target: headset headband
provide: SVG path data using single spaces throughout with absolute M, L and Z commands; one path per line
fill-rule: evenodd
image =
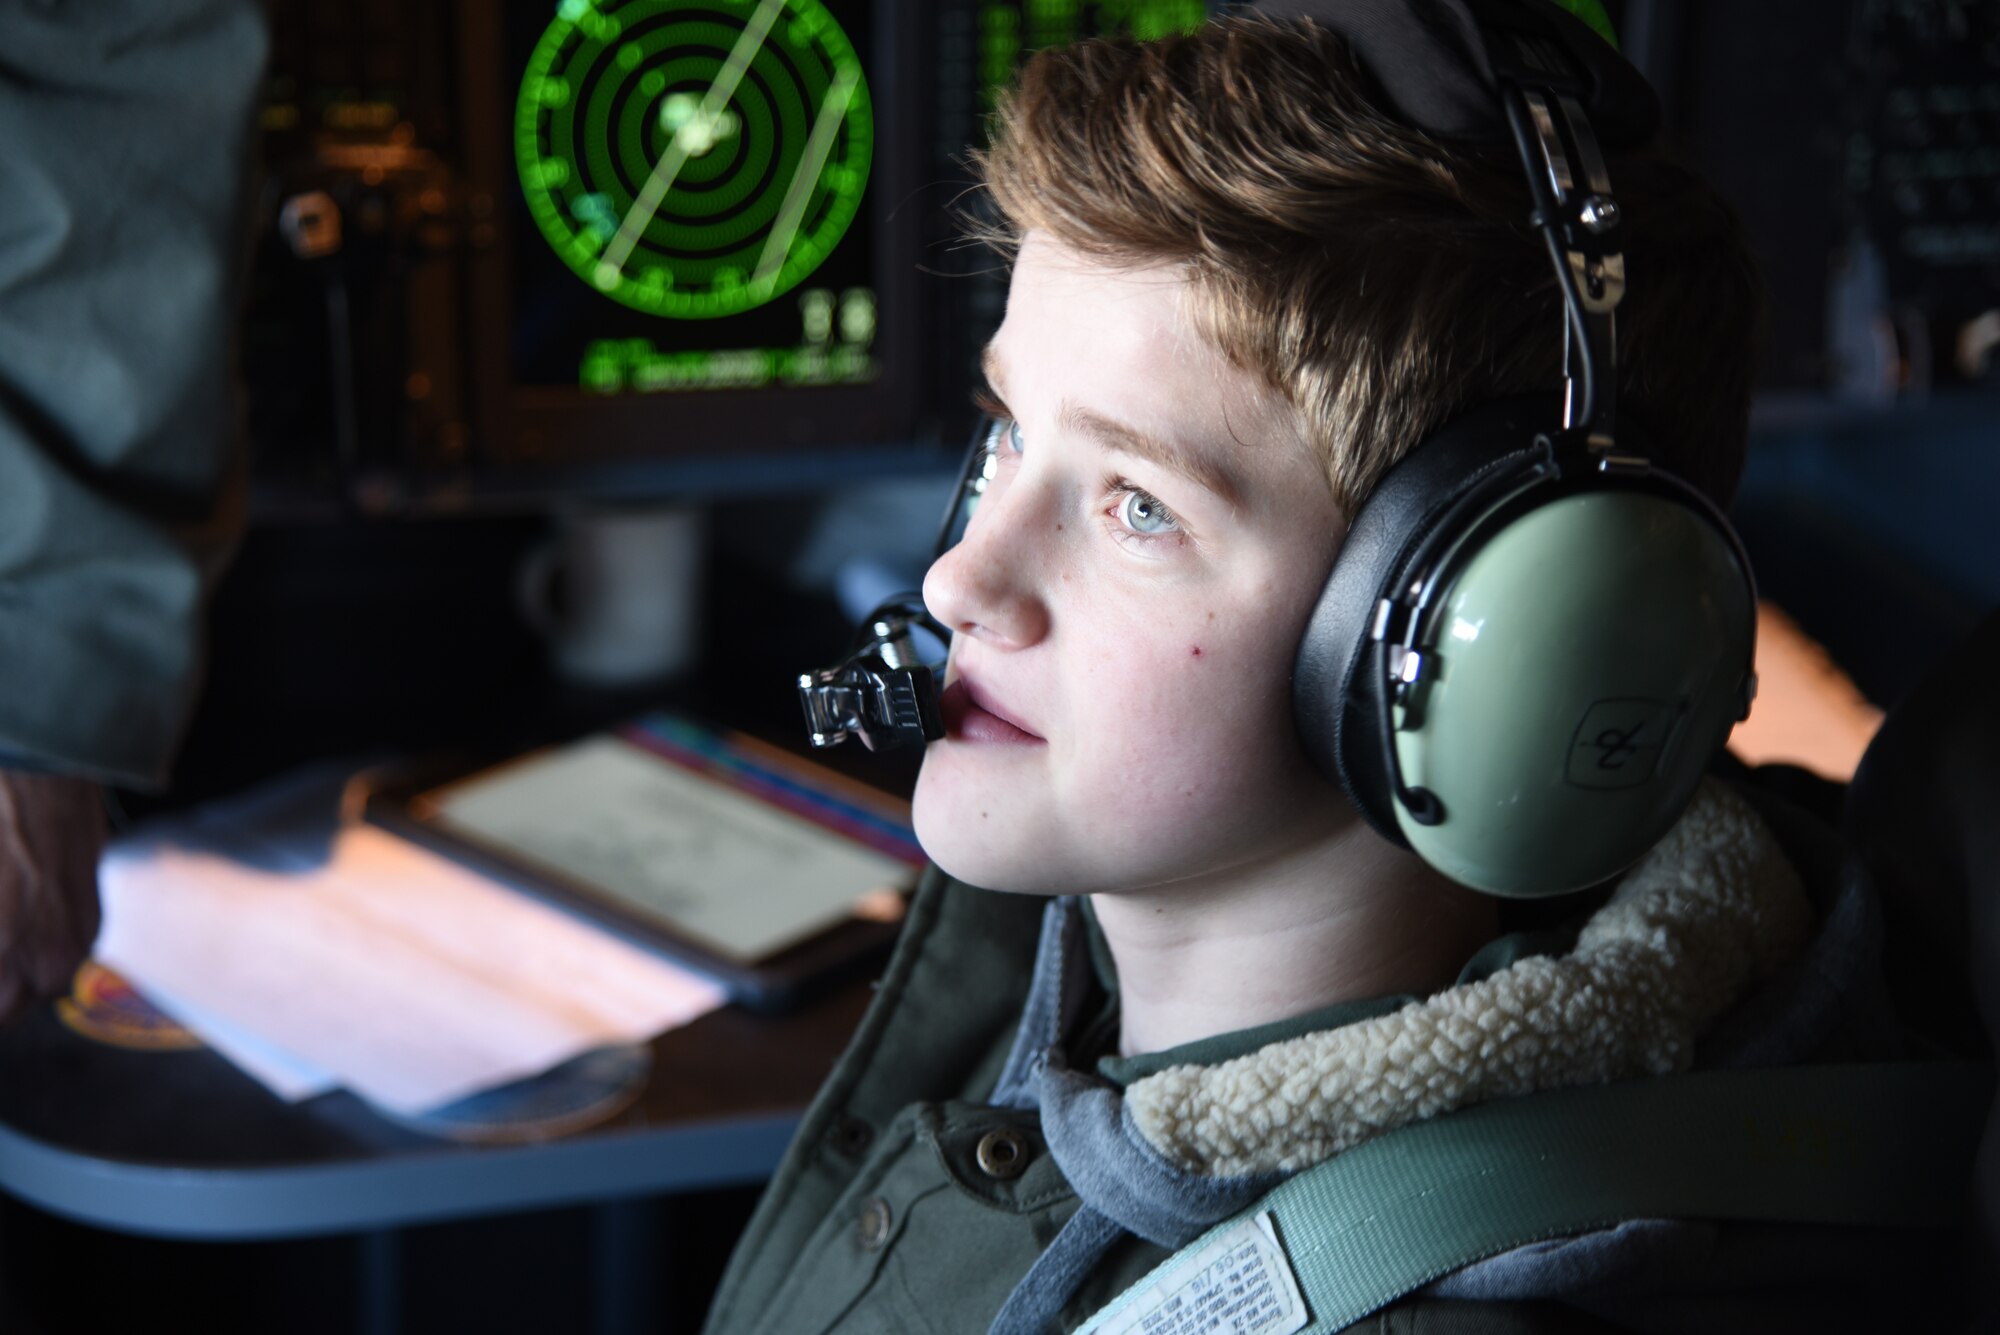
M 1659 130 L 1662 117 L 1658 98 L 1643 76 L 1592 26 L 1551 0 L 1255 0 L 1244 11 L 1282 20 L 1305 18 L 1343 37 L 1401 119 L 1442 139 L 1506 143 L 1512 136 L 1499 99 L 1504 82 L 1542 86 L 1577 99 L 1604 144 L 1617 149 L 1645 143 Z
M 1618 233 L 1619 218 L 1600 144 L 1645 142 L 1659 128 L 1659 103 L 1641 74 L 1590 26 L 1552 0 L 1264 0 L 1249 11 L 1277 20 L 1307 19 L 1341 37 L 1408 123 L 1441 136 L 1473 140 L 1508 139 L 1514 144 L 1533 203 L 1530 219 L 1543 236 L 1563 300 L 1565 387 L 1561 425 L 1607 469 L 1644 470 L 1643 455 L 1618 449 L 1615 434 L 1617 364 L 1614 313 L 1626 286 Z

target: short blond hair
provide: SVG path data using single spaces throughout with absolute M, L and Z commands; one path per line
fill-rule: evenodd
M 994 209 L 974 233 L 1009 254 L 1030 229 L 1113 265 L 1178 264 L 1190 275 L 1199 325 L 1232 362 L 1259 374 L 1301 413 L 1342 511 L 1351 517 L 1386 469 L 1463 405 L 1560 384 L 1559 296 L 1513 147 L 1446 143 L 1397 120 L 1340 37 L 1305 21 L 1226 18 L 1162 40 L 1095 39 L 1037 53 L 997 104 L 990 147 L 973 158 Z M 1761 289 L 1734 213 L 1708 185 L 1658 146 L 1607 155 L 1631 282 L 1618 312 L 1621 426 L 1642 420 L 1655 458 L 1726 506 L 1741 468 Z

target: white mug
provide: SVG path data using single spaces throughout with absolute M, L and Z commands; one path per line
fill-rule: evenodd
M 698 643 L 703 525 L 699 509 L 686 507 L 578 509 L 560 516 L 558 533 L 524 558 L 518 583 L 523 617 L 548 640 L 555 670 L 565 679 L 585 686 L 622 687 L 667 680 L 693 664 Z

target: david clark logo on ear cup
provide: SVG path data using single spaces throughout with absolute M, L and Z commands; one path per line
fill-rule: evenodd
M 1570 784 L 1585 788 L 1627 788 L 1647 783 L 1659 772 L 1661 757 L 1676 740 L 1680 722 L 1688 712 L 1688 700 L 1666 701 L 1639 698 L 1595 700 L 1585 712 L 1572 737 L 1566 777 Z

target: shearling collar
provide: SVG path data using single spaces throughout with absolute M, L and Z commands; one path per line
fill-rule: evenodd
M 1797 874 L 1760 818 L 1724 784 L 1710 780 L 1671 831 L 1626 877 L 1584 925 L 1570 954 L 1521 958 L 1502 971 L 1370 1018 L 1270 1044 L 1231 1061 L 1172 1067 L 1132 1082 L 1124 1093 L 1124 1117 L 1151 1149 L 1186 1171 L 1210 1177 L 1295 1172 L 1384 1130 L 1488 1099 L 1687 1068 L 1703 1029 L 1803 948 L 1813 916 Z M 1074 904 L 1057 902 L 1046 915 L 1026 1014 L 993 1102 L 1035 1107 L 1035 1082 L 1051 1048 L 1073 1039 L 1090 974 L 1080 916 Z
M 1583 928 L 1570 955 L 1529 957 L 1482 981 L 1448 989 L 1393 1013 L 1273 1044 L 1219 1065 L 1173 1067 L 1135 1082 L 1125 1093 L 1127 1112 L 1145 1141 L 1172 1163 L 1205 1177 L 1296 1172 L 1382 1131 L 1490 1099 L 1688 1068 L 1702 1030 L 1800 950 L 1811 931 L 1812 913 L 1797 875 L 1760 819 L 1726 787 L 1710 780 L 1668 835 L 1631 871 Z

